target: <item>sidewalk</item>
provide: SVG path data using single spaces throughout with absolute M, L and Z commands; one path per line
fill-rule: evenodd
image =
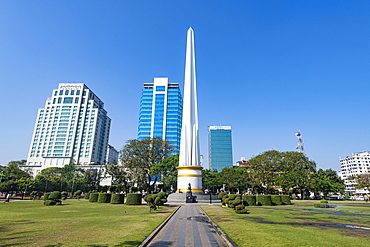
M 194 205 L 183 205 L 154 237 L 146 246 L 160 247 L 171 246 L 183 247 L 187 246 L 206 247 L 221 247 L 232 246 L 221 236 L 221 232 L 216 228 L 210 220 L 198 206 Z

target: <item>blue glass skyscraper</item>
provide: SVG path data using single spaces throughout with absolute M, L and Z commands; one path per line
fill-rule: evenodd
M 168 78 L 154 78 L 154 83 L 145 83 L 142 92 L 140 103 L 140 112 L 138 130 L 138 140 L 149 138 L 159 137 L 170 142 L 173 146 L 174 150 L 174 154 L 179 154 L 180 145 L 182 116 L 182 97 L 179 85 L 178 83 L 169 83 Z
M 232 137 L 231 126 L 209 126 L 208 130 L 209 144 L 209 167 L 211 170 L 216 169 L 219 173 L 225 167 L 233 167 L 232 141 Z

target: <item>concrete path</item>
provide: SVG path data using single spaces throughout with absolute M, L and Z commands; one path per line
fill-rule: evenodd
M 229 246 L 219 234 L 208 217 L 203 212 L 198 206 L 188 205 L 184 205 L 178 210 L 162 229 L 158 232 L 154 238 L 147 246 L 159 247 L 172 246 L 183 247 L 187 246 L 202 247 L 220 247 Z

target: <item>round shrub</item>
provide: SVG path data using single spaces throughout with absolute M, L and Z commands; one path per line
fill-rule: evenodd
M 89 199 L 90 193 L 88 192 L 89 193 L 85 193 L 84 198 L 85 199 Z
M 89 200 L 89 202 L 97 202 L 98 200 L 99 193 L 90 193 Z
M 240 204 L 236 206 L 235 209 L 237 210 L 241 210 L 245 209 L 245 206 L 242 204 Z
M 258 205 L 267 206 L 272 206 L 271 196 L 269 195 L 257 195 L 256 200 L 257 198 Z
M 49 197 L 51 193 L 45 193 L 43 199 L 44 201 L 49 200 Z
M 143 195 L 134 193 L 130 193 L 127 195 L 126 204 L 129 205 L 141 205 L 142 197 L 142 196 Z
M 223 196 L 227 194 L 224 192 L 222 192 L 218 194 L 218 199 L 222 200 Z
M 111 199 L 110 203 L 113 204 L 123 204 L 124 202 L 124 194 L 113 194 L 111 195 Z
M 271 195 L 271 200 L 273 205 L 282 205 L 283 203 L 280 195 Z
M 283 204 L 286 205 L 291 205 L 291 203 L 290 196 L 288 195 L 281 195 L 281 199 Z
M 99 193 L 98 197 L 98 201 L 96 202 L 103 203 L 110 203 L 111 198 L 111 194 L 109 193 Z
M 56 203 L 56 201 L 52 200 L 44 200 L 44 205 L 47 206 L 55 205 Z
M 256 206 L 256 196 L 254 195 L 245 195 L 241 198 L 243 198 L 243 204 L 247 206 Z
M 51 200 L 60 200 L 62 197 L 62 195 L 60 191 L 54 191 L 49 195 L 48 199 Z

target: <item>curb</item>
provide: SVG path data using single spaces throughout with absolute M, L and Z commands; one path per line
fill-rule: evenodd
M 168 218 L 163 222 L 141 243 L 138 247 L 143 247 L 148 246 L 148 245 L 154 238 L 158 233 L 167 223 L 180 208 L 182 206 L 180 205 Z
M 238 245 L 225 233 L 223 231 L 219 226 L 212 221 L 212 220 L 205 212 L 201 207 L 199 207 L 206 217 L 207 217 L 213 228 L 215 228 L 215 230 L 221 237 L 224 241 L 228 247 L 238 247 Z

